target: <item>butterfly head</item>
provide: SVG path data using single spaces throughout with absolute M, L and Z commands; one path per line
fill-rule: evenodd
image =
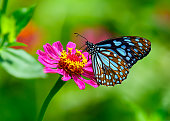
M 86 51 L 91 54 L 91 55 L 96 53 L 96 45 L 88 41 L 86 41 L 86 47 L 87 45 L 86 50 Z

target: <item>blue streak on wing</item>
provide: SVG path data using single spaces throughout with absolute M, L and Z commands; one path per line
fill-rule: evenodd
M 130 42 L 132 41 L 128 39 L 124 39 L 124 41 L 129 42 Z
M 113 62 L 115 61 L 110 60 L 110 63 L 116 67 L 118 67 L 117 63 Z
M 129 45 L 134 46 L 134 44 L 133 43 L 129 43 Z
M 127 47 L 124 45 L 122 45 L 121 48 L 124 49 Z
M 108 55 L 110 55 L 111 52 L 105 51 L 101 52 Z
M 103 44 L 101 45 L 96 45 L 99 47 L 111 47 L 111 44 Z
M 139 46 L 143 46 L 142 43 L 138 43 Z
M 117 48 L 117 50 L 121 55 L 126 56 L 126 51 L 121 48 Z
M 114 66 L 116 66 L 118 65 L 116 63 L 112 63 L 110 62 L 109 64 L 109 60 L 108 57 L 105 56 L 105 55 L 98 53 L 98 54 L 100 57 L 103 63 L 108 67 L 112 68 L 114 70 L 119 70 Z M 116 65 L 115 65 L 115 64 L 116 64 Z

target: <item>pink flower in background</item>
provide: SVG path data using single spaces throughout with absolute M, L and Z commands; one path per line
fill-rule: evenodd
M 85 28 L 79 28 L 73 31 L 72 33 L 76 32 L 79 33 L 87 39 L 87 40 L 84 39 L 80 37 L 79 39 L 77 36 L 73 35 L 72 41 L 73 39 L 74 41 L 77 45 L 79 47 L 85 46 L 84 45 L 85 43 L 88 39 L 88 41 L 93 43 L 95 44 L 104 40 L 111 38 L 113 38 L 113 36 L 117 37 L 118 35 L 115 34 L 117 33 L 114 33 L 108 30 L 104 27 L 100 26 L 96 26 L 98 27 L 92 27 L 94 28 L 89 27 Z M 81 41 L 83 40 L 83 42 L 79 42 Z
M 47 44 L 43 46 L 45 51 L 45 52 L 38 50 L 37 53 L 39 55 L 38 60 L 45 66 L 44 68 L 44 72 L 47 73 L 58 73 L 64 76 L 62 78 L 63 81 L 67 81 L 71 79 L 72 78 L 78 86 L 81 89 L 85 89 L 85 83 L 86 83 L 96 88 L 98 85 L 95 80 L 93 71 L 92 67 L 91 56 L 87 53 L 89 52 L 83 52 L 83 54 L 81 50 L 74 49 L 76 48 L 76 44 L 72 42 L 68 42 L 67 46 L 66 47 L 66 51 L 64 50 L 62 44 L 58 41 L 54 43 L 53 43 L 52 47 L 51 45 L 47 43 Z M 88 78 L 91 80 L 87 80 L 80 76 L 83 76 Z M 89 60 L 88 58 L 89 55 Z

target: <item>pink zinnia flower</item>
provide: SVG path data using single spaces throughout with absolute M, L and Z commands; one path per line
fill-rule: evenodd
M 78 50 L 74 48 L 76 48 L 76 44 L 72 42 L 68 42 L 67 46 L 66 47 L 66 51 L 64 50 L 62 45 L 59 40 L 58 42 L 53 43 L 52 47 L 48 42 L 47 44 L 43 46 L 45 51 L 45 52 L 38 50 L 37 53 L 39 55 L 38 60 L 45 66 L 44 69 L 44 73 L 58 73 L 64 76 L 62 78 L 63 81 L 67 81 L 71 79 L 72 78 L 78 86 L 81 89 L 85 89 L 85 83 L 86 83 L 96 88 L 98 85 L 95 80 L 93 71 L 92 67 L 91 56 L 87 53 L 89 52 L 83 52 L 82 54 L 82 50 Z M 83 76 L 88 78 L 91 80 L 87 80 L 80 76 Z M 89 56 L 89 60 L 88 58 Z

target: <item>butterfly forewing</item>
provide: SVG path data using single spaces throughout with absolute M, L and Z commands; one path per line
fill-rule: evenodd
M 131 68 L 136 62 L 144 57 L 149 53 L 151 48 L 151 44 L 150 41 L 140 37 L 130 36 L 126 36 L 124 37 L 113 39 L 106 40 L 96 44 L 100 49 L 106 49 L 116 52 L 116 54 L 120 56 L 121 58 L 127 62 L 128 66 L 128 68 Z

